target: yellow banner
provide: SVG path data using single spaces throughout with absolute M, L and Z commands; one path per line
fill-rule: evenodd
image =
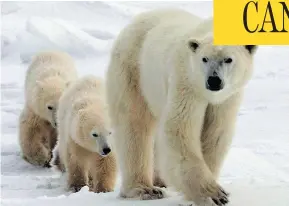
M 219 45 L 289 45 L 289 0 L 270 0 L 272 1 L 264 0 L 255 1 L 243 0 L 214 0 L 214 44 Z

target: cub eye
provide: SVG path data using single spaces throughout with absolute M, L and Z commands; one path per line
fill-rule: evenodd
M 226 63 L 231 63 L 232 62 L 232 58 L 225 58 L 224 61 Z
M 95 133 L 91 134 L 95 137 L 98 137 L 99 135 Z
M 208 59 L 209 58 L 206 57 L 202 58 L 202 61 L 205 63 L 209 62 L 208 61 Z
M 53 110 L 53 107 L 52 106 L 48 106 L 46 107 L 50 110 Z
M 113 132 L 109 132 L 109 135 L 113 134 L 111 133 Z

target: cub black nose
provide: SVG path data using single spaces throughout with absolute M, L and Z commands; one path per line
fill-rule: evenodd
M 217 76 L 209 76 L 208 80 L 207 81 L 206 88 L 212 91 L 218 91 L 222 89 L 223 89 L 222 80 Z
M 104 148 L 103 150 L 103 154 L 106 155 L 110 153 L 111 151 L 111 149 L 109 148 Z

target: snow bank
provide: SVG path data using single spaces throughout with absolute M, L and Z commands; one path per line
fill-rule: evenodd
M 60 19 L 47 18 L 39 17 L 31 17 L 27 22 L 26 26 L 26 30 L 14 43 L 10 48 L 11 53 L 17 49 L 20 54 L 22 61 L 26 62 L 30 60 L 31 56 L 37 52 L 42 50 L 46 50 L 55 49 L 64 51 L 74 56 L 83 57 L 100 55 L 108 51 L 110 47 L 111 42 L 107 40 L 103 40 L 95 38 L 82 30 L 75 27 L 67 22 Z
M 3 20 L 1 36 L 1 55 L 2 59 L 11 58 L 12 55 L 15 60 L 25 63 L 28 63 L 32 55 L 40 51 L 45 50 L 56 49 L 65 51 L 75 57 L 82 58 L 105 55 L 109 50 L 113 40 L 117 32 L 129 19 L 130 15 L 119 9 L 115 6 L 111 6 L 105 2 L 36 2 L 32 5 L 27 2 L 3 2 L 2 7 Z

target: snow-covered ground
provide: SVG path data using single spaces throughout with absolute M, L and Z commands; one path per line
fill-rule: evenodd
M 1 147 L 1 204 L 5 206 L 68 205 L 72 206 L 81 205 L 147 205 L 177 205 L 182 202 L 182 197 L 172 191 L 167 199 L 148 201 L 123 200 L 118 197 L 120 181 L 114 192 L 102 194 L 89 193 L 86 188 L 75 194 L 67 193 L 64 188 L 64 178 L 56 171 L 31 166 L 20 158 L 19 147 L 17 140 L 19 112 L 23 106 L 23 88 L 25 72 L 31 56 L 36 52 L 46 49 L 58 49 L 68 52 L 75 58 L 80 75 L 91 74 L 103 76 L 108 62 L 108 57 L 112 42 L 118 33 L 131 19 L 134 15 L 145 10 L 160 7 L 180 7 L 202 16 L 210 16 L 212 12 L 212 2 L 124 2 L 120 3 L 106 2 L 33 2 L 2 2 L 1 15 Z M 230 206 L 289 206 L 289 128 L 288 124 L 289 110 L 289 47 L 266 46 L 260 47 L 256 57 L 254 77 L 247 87 L 246 94 L 239 115 L 237 128 L 233 144 L 222 171 L 220 182 L 231 194 Z

